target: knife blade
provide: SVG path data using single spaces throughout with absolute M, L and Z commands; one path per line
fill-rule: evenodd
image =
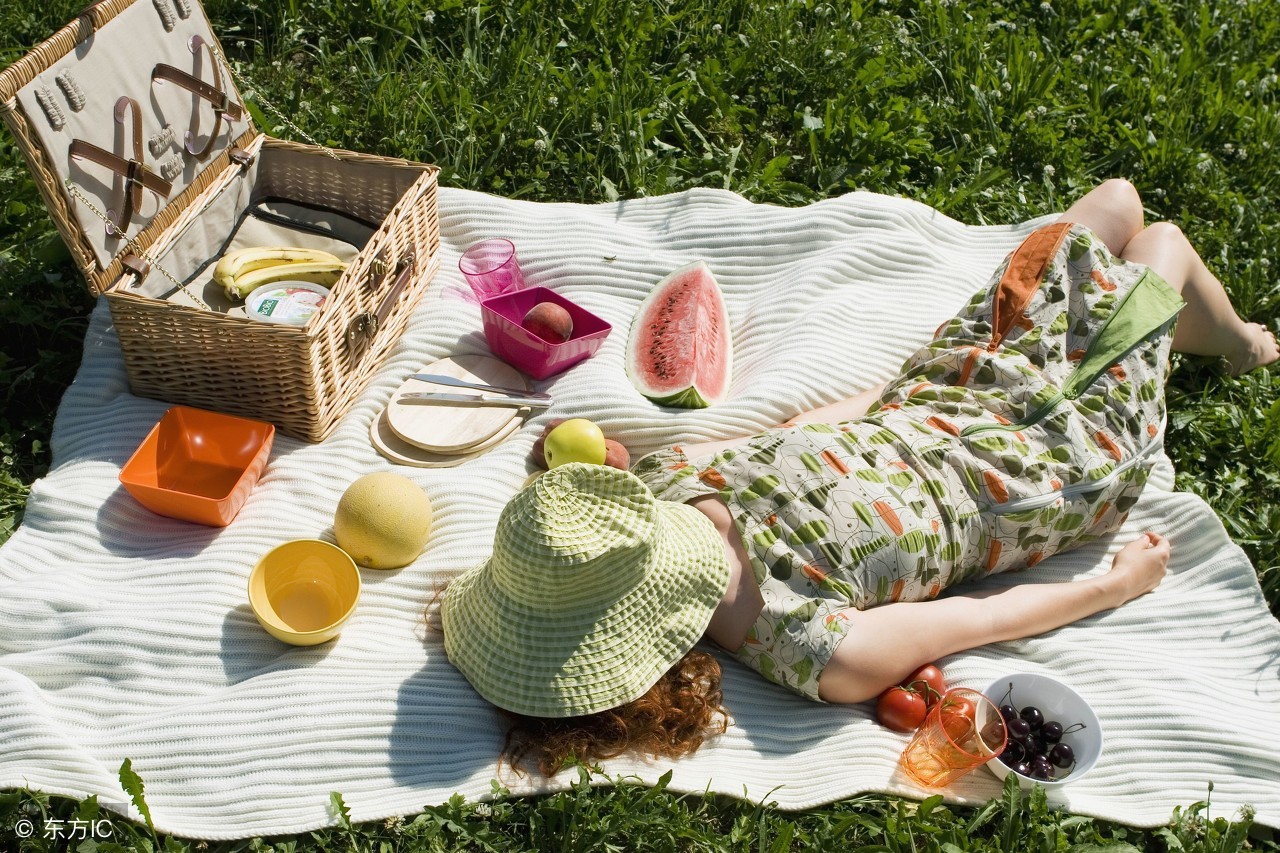
M 549 408 L 552 400 L 529 396 L 517 397 L 487 397 L 479 395 L 458 394 L 439 392 L 405 392 L 396 399 L 403 403 L 431 405 L 454 405 L 512 407 Z
M 506 394 L 533 399 L 550 401 L 550 395 L 540 392 L 475 383 L 449 376 L 432 374 L 414 374 L 410 378 L 417 380 L 455 387 Z

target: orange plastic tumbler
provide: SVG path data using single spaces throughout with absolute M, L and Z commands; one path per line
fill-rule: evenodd
M 1003 750 L 1007 737 L 1006 727 L 997 707 L 980 692 L 965 688 L 952 688 L 934 705 L 902 754 L 901 763 L 906 774 L 921 786 L 930 788 L 943 787 L 985 763 Z

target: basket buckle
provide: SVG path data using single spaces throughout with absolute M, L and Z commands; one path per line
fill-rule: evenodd
M 218 101 L 213 102 L 213 108 L 215 112 L 225 117 L 231 116 L 238 117 L 239 113 L 239 105 L 234 103 L 228 93 L 224 91 L 218 91 Z
M 151 268 L 151 264 L 147 261 L 133 253 L 126 253 L 121 260 L 123 269 L 128 273 L 136 277 L 139 283 L 147 276 Z
M 409 285 L 413 275 L 417 253 L 412 246 L 399 258 L 392 262 L 389 246 L 378 254 L 372 262 L 369 283 L 370 291 L 375 292 L 379 289 L 379 283 L 394 275 L 394 279 L 375 310 L 362 312 L 355 317 L 348 326 L 347 339 L 350 356 L 353 360 L 361 356 L 372 343 L 378 332 L 390 321 L 400 296 Z
M 359 356 L 372 341 L 376 335 L 379 327 L 379 320 L 376 314 L 369 312 L 363 312 L 355 317 L 351 322 L 347 331 L 347 343 L 353 358 Z

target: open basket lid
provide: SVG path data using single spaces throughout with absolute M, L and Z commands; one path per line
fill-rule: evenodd
M 0 73 L 0 113 L 14 134 L 61 234 L 95 296 L 107 289 L 122 273 L 124 256 L 148 246 L 257 133 L 199 0 L 103 0 Z

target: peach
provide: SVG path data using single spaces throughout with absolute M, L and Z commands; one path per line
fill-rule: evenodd
M 546 469 L 547 467 L 544 451 L 545 440 L 547 435 L 556 427 L 565 422 L 565 418 L 557 418 L 551 420 L 546 424 L 542 433 L 535 441 L 531 451 L 531 455 L 534 462 L 539 468 Z
M 531 308 L 524 317 L 521 324 L 526 330 L 550 343 L 563 343 L 572 336 L 573 326 L 572 318 L 566 309 L 556 303 L 548 302 L 540 302 Z
M 604 464 L 610 466 L 624 470 L 629 470 L 629 453 L 625 447 L 620 442 L 610 439 L 606 439 L 606 455 Z

